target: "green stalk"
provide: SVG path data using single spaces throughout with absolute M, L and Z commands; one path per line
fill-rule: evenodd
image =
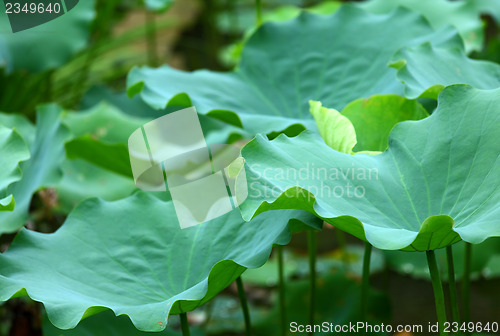
M 346 237 L 344 232 L 335 227 L 335 231 L 338 245 L 341 253 L 341 258 L 344 269 L 347 272 L 349 269 L 349 260 L 346 247 L 347 246 L 346 241 Z
M 277 245 L 276 250 L 278 258 L 278 265 L 279 287 L 279 301 L 280 311 L 281 333 L 282 336 L 286 336 L 286 315 L 285 294 L 284 271 L 283 252 L 283 248 L 281 245 Z
M 182 335 L 185 336 L 190 336 L 189 323 L 188 324 L 187 314 L 185 313 L 181 313 L 180 316 L 181 325 L 182 331 Z
M 237 289 L 238 287 L 238 293 L 243 312 L 245 324 L 245 334 L 246 336 L 250 336 L 251 334 L 251 325 L 249 309 L 247 300 L 241 277 L 241 276 L 236 279 Z
M 257 26 L 261 26 L 263 22 L 262 17 L 262 0 L 256 0 L 256 18 Z
M 439 335 L 444 336 L 447 334 L 444 331 L 444 324 L 446 321 L 446 312 L 445 305 L 444 294 L 439 272 L 437 265 L 435 254 L 434 250 L 430 250 L 426 252 L 427 256 L 427 260 L 432 282 L 434 292 L 436 309 L 438 319 L 439 327 Z
M 462 287 L 462 292 L 463 308 L 462 306 L 464 317 L 464 322 L 470 322 L 470 276 L 471 270 L 472 248 L 472 244 L 468 243 L 465 243 L 465 260 L 463 280 Z
M 146 26 L 147 48 L 148 62 L 150 66 L 154 67 L 158 65 L 157 41 L 157 37 L 156 18 L 154 13 L 146 9 Z
M 365 248 L 363 262 L 362 280 L 361 303 L 361 322 L 367 322 L 368 310 L 369 283 L 370 273 L 370 266 L 371 260 L 372 246 L 369 242 L 365 242 Z
M 446 250 L 448 269 L 448 280 L 450 300 L 450 305 L 452 313 L 452 318 L 454 322 L 460 323 L 460 316 L 458 304 L 456 287 L 455 274 L 452 246 L 447 246 Z
M 46 82 L 47 80 L 46 89 L 46 101 L 49 102 L 54 100 L 54 70 L 50 70 L 47 74 Z
M 309 325 L 314 325 L 315 317 L 315 307 L 316 285 L 316 265 L 317 243 L 317 236 L 315 230 L 307 230 L 308 240 L 309 265 L 310 296 L 309 319 Z M 309 332 L 310 336 L 314 335 L 313 331 Z
M 236 12 L 235 7 L 235 1 L 233 0 L 226 0 L 226 11 L 228 14 L 228 19 L 230 23 L 231 28 L 231 32 L 236 32 L 239 25 L 238 13 Z

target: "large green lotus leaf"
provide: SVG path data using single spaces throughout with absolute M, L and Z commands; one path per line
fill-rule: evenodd
M 0 234 L 14 232 L 24 225 L 28 217 L 28 212 L 31 199 L 33 194 L 42 187 L 51 186 L 57 184 L 61 176 L 60 166 L 64 156 L 64 143 L 69 137 L 69 132 L 61 123 L 61 118 L 62 110 L 58 107 L 54 105 L 46 105 L 40 107 L 37 112 L 37 120 L 35 137 L 30 149 L 31 158 L 20 165 L 23 176 L 21 180 L 10 185 L 7 189 L 7 194 L 12 194 L 16 202 L 16 209 L 12 212 L 4 212 L 0 213 Z M 25 130 L 29 129 L 25 126 Z
M 364 154 L 352 155 L 340 153 L 328 147 L 318 135 L 307 131 L 293 139 L 282 136 L 271 142 L 259 135 L 242 150 L 248 166 L 247 173 L 250 182 L 248 199 L 241 206 L 245 219 L 267 210 L 287 208 L 306 210 L 343 230 L 369 242 L 379 249 L 421 251 L 443 248 L 462 239 L 472 243 L 479 243 L 489 237 L 500 235 L 498 220 L 500 213 L 500 148 L 497 139 L 500 128 L 500 90 L 482 91 L 463 85 L 455 85 L 447 88 L 441 93 L 437 110 L 429 117 L 423 120 L 402 122 L 395 126 L 389 137 L 389 149 L 379 155 L 373 156 Z
M 484 25 L 481 18 L 481 14 L 488 11 L 474 3 L 478 0 L 462 0 L 458 1 L 440 0 L 372 0 L 358 4 L 363 8 L 375 13 L 387 13 L 400 6 L 416 11 L 426 17 L 434 28 L 438 29 L 448 25 L 452 25 L 456 27 L 465 43 L 466 50 L 469 52 L 482 50 L 484 41 Z
M 403 94 L 403 85 L 396 77 L 396 70 L 387 66 L 393 54 L 402 47 L 416 45 L 429 41 L 441 45 L 461 45 L 461 41 L 451 28 L 437 32 L 432 29 L 425 19 L 418 14 L 405 9 L 399 9 L 389 14 L 379 15 L 366 12 L 354 6 L 344 5 L 332 15 L 318 15 L 302 12 L 300 16 L 290 21 L 276 23 L 270 22 L 260 27 L 245 46 L 239 67 L 234 72 L 222 73 L 203 70 L 190 73 L 164 66 L 156 69 L 146 67 L 134 68 L 128 76 L 128 93 L 132 96 L 139 93 L 146 102 L 154 108 L 161 109 L 170 104 L 189 106 L 194 105 L 200 112 L 239 126 L 252 133 L 280 131 L 298 124 L 314 129 L 315 125 L 309 112 L 308 100 L 319 100 L 326 106 L 340 110 L 353 100 L 378 94 Z M 297 127 L 296 132 L 303 130 L 304 126 Z M 180 96 L 184 104 L 179 104 Z
M 406 84 L 405 95 L 411 98 L 426 98 L 437 99 L 439 92 L 446 86 L 453 84 L 468 84 L 477 88 L 486 90 L 500 87 L 500 65 L 492 62 L 469 59 L 460 48 L 448 48 L 446 49 L 433 46 L 429 43 L 411 48 L 405 48 L 399 51 L 394 57 L 392 66 L 399 69 L 398 74 L 398 78 Z
M 0 66 L 5 66 L 8 72 L 23 70 L 31 72 L 39 72 L 56 68 L 65 63 L 76 53 L 86 47 L 89 37 L 90 25 L 95 16 L 94 6 L 95 0 L 79 1 L 77 6 L 65 14 L 53 20 L 39 26 L 23 31 L 12 33 L 3 1 L 0 5 Z
M 30 156 L 29 150 L 23 139 L 16 130 L 8 128 L 2 125 L 0 119 L 0 203 L 0 211 L 11 211 L 14 209 L 15 201 L 11 194 L 8 194 L 6 190 L 9 185 L 21 179 L 22 175 L 19 165 L 21 161 L 27 160 Z
M 71 213 L 63 226 L 55 234 L 42 234 L 24 229 L 19 233 L 7 252 L 0 256 L 0 300 L 6 300 L 15 295 L 28 294 L 33 300 L 43 302 L 53 325 L 63 329 L 72 328 L 85 316 L 92 315 L 106 308 L 113 310 L 116 315 L 127 314 L 137 328 L 144 331 L 160 331 L 165 329 L 169 315 L 189 311 L 208 301 L 233 281 L 247 268 L 261 267 L 269 257 L 273 244 L 286 244 L 290 238 L 288 219 L 295 216 L 296 211 L 272 211 L 257 217 L 248 223 L 243 220 L 238 209 L 209 222 L 182 230 L 178 223 L 172 202 L 164 202 L 149 194 L 140 192 L 129 198 L 111 203 L 96 199 L 85 200 Z

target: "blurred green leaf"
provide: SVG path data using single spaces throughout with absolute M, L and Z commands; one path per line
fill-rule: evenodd
M 422 14 L 432 25 L 436 30 L 448 25 L 456 27 L 464 41 L 467 52 L 477 51 L 482 50 L 484 41 L 484 25 L 481 18 L 481 14 L 485 13 L 486 9 L 477 5 L 478 0 L 461 0 L 457 1 L 441 0 L 373 0 L 363 2 L 359 5 L 363 8 L 372 12 L 381 14 L 390 12 L 400 6 L 407 8 Z
M 159 12 L 164 11 L 170 7 L 174 1 L 175 0 L 144 0 L 145 2 L 146 7 L 148 10 L 155 11 Z
M 34 73 L 57 68 L 68 61 L 73 55 L 87 46 L 90 33 L 90 25 L 95 17 L 94 0 L 85 0 L 79 2 L 75 8 L 54 20 L 33 28 L 15 33 L 12 33 L 5 9 L 4 2 L 0 3 L 0 66 L 5 66 L 8 72 L 25 70 Z

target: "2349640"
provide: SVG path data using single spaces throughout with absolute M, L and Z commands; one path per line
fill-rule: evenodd
M 22 4 L 20 3 L 6 3 L 6 13 L 9 14 L 32 13 L 30 14 L 39 13 L 39 14 L 46 13 L 56 13 L 56 14 L 61 12 L 61 4 L 57 2 L 53 3 L 36 3 L 26 3 Z
M 489 332 L 496 333 L 499 331 L 499 324 L 496 322 L 489 323 L 474 322 L 470 322 L 466 323 L 466 322 L 460 324 L 456 322 L 445 322 L 444 328 L 444 332 L 449 333 L 449 332 L 453 333 L 457 333 L 459 331 L 472 333 L 473 332 L 482 333 L 480 332 L 491 333 Z

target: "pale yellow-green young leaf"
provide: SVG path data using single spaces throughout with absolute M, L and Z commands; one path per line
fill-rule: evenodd
M 321 136 L 328 146 L 340 152 L 348 154 L 353 154 L 352 150 L 357 143 L 355 130 L 353 125 L 349 119 L 341 114 L 336 110 L 327 108 L 322 106 L 321 102 L 315 101 L 310 101 L 310 111 L 315 120 Z

